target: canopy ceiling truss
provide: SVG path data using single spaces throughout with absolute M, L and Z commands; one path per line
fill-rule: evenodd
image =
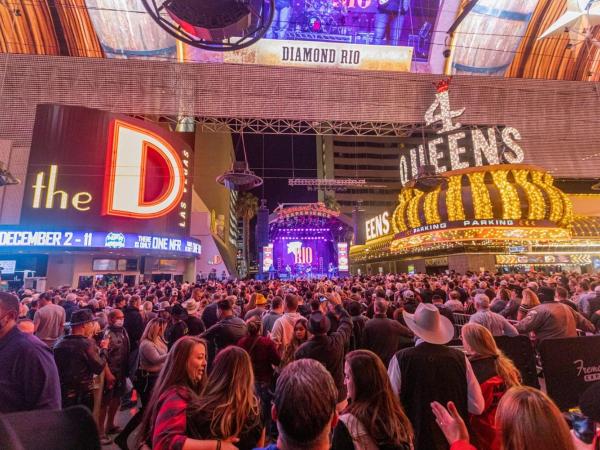
M 232 117 L 180 117 L 163 115 L 159 116 L 136 115 L 137 118 L 159 122 L 167 122 L 176 125 L 183 123 L 188 123 L 191 118 L 203 131 L 218 132 L 228 131 L 236 133 L 257 133 L 287 135 L 340 135 L 363 136 L 385 136 L 408 137 L 421 130 L 423 124 L 405 124 L 389 122 L 353 121 L 322 121 L 279 119 L 238 118 Z

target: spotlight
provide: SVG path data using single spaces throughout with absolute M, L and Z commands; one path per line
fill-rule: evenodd
M 143 5 L 155 22 L 171 35 L 177 39 L 191 46 L 212 51 L 227 51 L 236 50 L 247 47 L 255 43 L 265 35 L 273 19 L 275 8 L 275 0 L 142 0 Z

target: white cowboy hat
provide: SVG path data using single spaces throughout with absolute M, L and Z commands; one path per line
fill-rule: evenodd
M 437 344 L 445 344 L 453 338 L 454 334 L 454 326 L 448 318 L 441 316 L 437 307 L 429 303 L 420 303 L 413 315 L 403 310 L 403 317 L 408 327 L 419 337 L 428 343 Z
M 189 299 L 182 304 L 183 308 L 190 314 L 193 314 L 197 312 L 199 308 L 199 303 L 197 302 L 193 299 Z

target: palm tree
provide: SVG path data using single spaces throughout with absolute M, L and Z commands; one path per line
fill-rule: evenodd
M 334 195 L 330 194 L 325 194 L 324 199 L 324 203 L 327 208 L 331 210 L 338 211 L 339 213 L 340 209 L 340 205 Z
M 238 196 L 236 204 L 236 215 L 243 220 L 244 255 L 247 263 L 249 261 L 250 235 L 250 222 L 256 215 L 259 205 L 259 201 L 256 196 L 249 192 L 243 192 Z

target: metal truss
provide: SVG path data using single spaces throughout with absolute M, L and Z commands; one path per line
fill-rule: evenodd
M 332 121 L 284 119 L 273 119 L 218 117 L 193 117 L 194 122 L 204 131 L 219 132 L 227 131 L 237 133 L 251 133 L 289 135 L 335 135 L 408 137 L 425 126 L 421 124 L 413 124 L 386 122 L 340 121 Z M 163 123 L 170 123 L 174 128 L 189 124 L 191 117 L 183 117 L 160 115 L 162 116 L 134 115 L 134 117 L 146 120 Z
M 408 137 L 421 126 L 414 124 L 405 124 L 385 122 L 334 121 L 319 121 L 276 119 L 265 119 L 196 117 L 196 123 L 204 130 L 218 132 L 226 128 L 230 131 L 238 133 L 242 132 L 249 133 L 280 134 L 331 135 L 376 136 L 389 136 Z
M 345 191 L 349 188 L 363 187 L 366 186 L 366 179 L 328 179 L 306 178 L 291 178 L 287 180 L 289 186 L 304 186 L 308 188 L 308 190 L 322 190 Z

